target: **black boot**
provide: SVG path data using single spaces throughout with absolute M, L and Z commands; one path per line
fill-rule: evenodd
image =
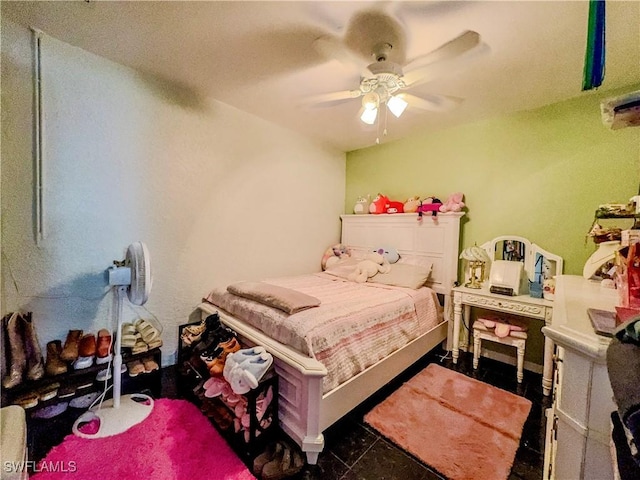
M 230 340 L 235 335 L 233 331 L 223 325 L 220 321 L 218 313 L 214 313 L 205 319 L 206 329 L 202 336 L 201 340 L 194 348 L 194 353 L 200 354 L 206 351 L 214 351 L 219 343 Z

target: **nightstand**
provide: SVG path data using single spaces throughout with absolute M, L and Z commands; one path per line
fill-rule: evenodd
M 535 298 L 528 295 L 510 296 L 491 293 L 488 288 L 474 289 L 462 286 L 453 288 L 454 317 L 452 355 L 454 364 L 458 362 L 460 343 L 460 329 L 464 315 L 467 325 L 471 318 L 471 309 L 475 307 L 493 311 L 502 317 L 516 316 L 523 319 L 535 319 L 542 320 L 546 326 L 552 322 L 553 301 Z M 545 336 L 544 345 L 543 376 L 542 383 L 543 393 L 546 397 L 550 394 L 552 384 L 554 344 L 552 340 Z

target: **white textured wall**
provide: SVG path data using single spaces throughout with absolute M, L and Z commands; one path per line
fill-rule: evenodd
M 339 239 L 339 216 L 344 206 L 345 155 L 216 101 L 199 97 L 187 88 L 167 84 L 45 36 L 43 44 L 45 115 L 45 198 L 47 239 L 36 246 L 34 231 L 33 119 L 30 32 L 9 22 L 2 21 L 2 314 L 17 309 L 34 312 L 41 344 L 56 338 L 65 339 L 68 329 L 79 328 L 94 332 L 112 322 L 113 296 L 106 284 L 105 271 L 114 259 L 122 259 L 127 244 L 141 239 L 150 249 L 154 279 L 152 294 L 145 308 L 125 309 L 126 319 L 153 316 L 164 326 L 164 364 L 172 363 L 177 345 L 177 325 L 185 322 L 208 289 L 238 280 L 317 271 L 323 250 Z

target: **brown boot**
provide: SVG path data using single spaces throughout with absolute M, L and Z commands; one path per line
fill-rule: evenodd
M 78 357 L 78 350 L 80 338 L 82 337 L 83 331 L 81 330 L 69 330 L 63 349 L 60 356 L 62 360 L 67 362 L 71 362 L 75 361 Z
M 26 368 L 26 358 L 23 339 L 22 324 L 20 320 L 20 316 L 17 312 L 13 312 L 6 325 L 6 331 L 8 343 L 7 354 L 8 352 L 8 371 L 2 382 L 3 387 L 9 389 L 18 385 L 22 382 L 24 372 Z
M 26 355 L 26 377 L 30 380 L 37 380 L 43 377 L 45 372 L 42 351 L 38 339 L 35 325 L 32 320 L 32 313 L 30 312 L 21 316 L 23 322 L 24 340 Z
M 67 365 L 60 357 L 62 349 L 62 344 L 60 340 L 55 340 L 47 343 L 47 348 L 46 371 L 47 375 L 52 376 L 62 374 L 67 372 Z

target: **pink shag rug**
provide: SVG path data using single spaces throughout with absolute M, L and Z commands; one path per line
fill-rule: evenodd
M 532 405 L 529 400 L 437 365 L 430 364 L 367 414 L 365 421 L 387 438 L 451 480 L 476 480 L 481 479 L 504 480 L 508 478 L 519 444 L 523 427 Z
M 59 480 L 72 478 L 79 480 L 141 479 L 166 480 L 200 479 L 215 480 L 249 480 L 255 478 L 240 459 L 196 406 L 185 400 L 161 399 L 155 401 L 153 410 L 145 420 L 119 435 L 104 438 L 86 439 L 71 435 L 67 436 L 60 445 L 54 447 L 38 465 L 36 474 L 30 478 L 34 480 Z

